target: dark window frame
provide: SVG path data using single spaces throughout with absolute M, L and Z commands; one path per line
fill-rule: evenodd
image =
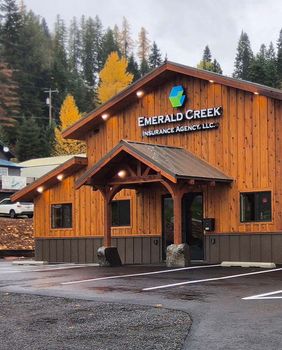
M 131 227 L 132 218 L 131 215 L 131 200 L 129 199 L 120 199 L 116 200 L 112 200 L 111 205 L 112 214 L 111 227 L 115 228 L 124 227 Z M 122 223 L 122 218 L 119 218 L 117 223 L 114 223 L 115 217 L 114 209 L 113 207 L 114 203 L 120 203 L 122 202 L 126 203 L 125 202 L 129 204 L 128 213 L 126 214 L 128 219 L 128 221 L 124 223 L 123 221 Z M 119 208 L 117 208 L 117 210 L 122 210 Z
M 249 223 L 272 222 L 273 218 L 272 192 L 273 191 L 267 190 L 262 191 L 252 191 L 240 192 L 239 196 L 240 206 L 240 223 Z M 263 204 L 263 196 L 268 197 L 268 201 Z M 248 205 L 249 204 L 249 208 L 245 208 L 244 205 Z M 246 202 L 249 200 L 250 203 Z
M 64 230 L 64 229 L 68 230 L 73 228 L 73 205 L 71 202 L 67 202 L 65 203 L 52 203 L 50 209 L 51 229 L 57 229 Z M 63 210 L 64 205 L 70 207 L 69 214 L 70 212 L 70 218 L 66 218 L 63 216 L 62 217 L 60 220 L 62 221 L 61 225 L 56 224 L 54 216 L 54 209 L 60 209 L 58 208 L 54 208 L 57 206 L 61 206 Z M 62 211 L 62 213 L 60 214 L 65 215 L 66 215 L 66 212 Z

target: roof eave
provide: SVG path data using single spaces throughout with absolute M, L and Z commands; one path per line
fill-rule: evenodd
M 66 171 L 66 177 L 70 176 L 75 172 L 79 170 L 87 165 L 87 158 L 79 157 L 74 157 L 62 164 L 57 167 L 41 177 L 29 185 L 15 193 L 10 197 L 13 202 L 24 200 L 31 200 L 39 194 L 37 191 L 38 187 L 43 186 L 47 189 L 53 186 L 58 175 Z M 58 179 L 56 182 L 60 182 Z

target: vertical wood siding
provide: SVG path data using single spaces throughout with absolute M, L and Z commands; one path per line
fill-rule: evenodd
M 88 167 L 92 166 L 122 139 L 167 145 L 184 147 L 232 177 L 234 181 L 232 185 L 218 185 L 214 188 L 205 188 L 204 193 L 204 211 L 206 217 L 216 217 L 216 233 L 235 232 L 274 232 L 282 230 L 281 144 L 280 127 L 282 115 L 282 105 L 280 101 L 214 83 L 214 84 L 199 79 L 177 75 L 174 81 L 162 83 L 152 91 L 147 91 L 144 97 L 132 104 L 100 126 L 98 134 L 90 130 L 87 136 L 88 160 Z M 74 177 L 70 177 L 36 198 L 35 221 L 35 237 L 72 237 L 101 236 L 103 232 L 103 207 L 101 195 L 86 186 L 74 192 Z M 184 85 L 187 96 L 187 102 L 182 110 L 207 108 L 222 105 L 223 113 L 219 120 L 220 126 L 216 130 L 151 137 L 142 137 L 142 128 L 137 126 L 137 117 L 159 115 L 175 112 L 168 101 L 169 90 L 176 84 Z M 151 189 L 137 194 L 133 191 L 125 190 L 120 192 L 116 198 L 131 198 L 131 227 L 112 228 L 112 236 L 149 235 L 161 235 L 161 195 L 159 190 L 155 191 Z M 272 195 L 273 221 L 268 223 L 240 223 L 239 191 L 252 191 L 254 190 L 270 190 Z M 50 204 L 73 202 L 73 229 L 51 230 L 50 225 Z

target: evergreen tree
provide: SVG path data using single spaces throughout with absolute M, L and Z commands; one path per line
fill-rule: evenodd
M 212 71 L 216 73 L 221 74 L 223 73 L 222 69 L 219 63 L 216 59 L 214 59 L 212 64 L 213 68 L 212 66 Z
M 131 83 L 133 79 L 133 75 L 127 72 L 127 68 L 128 64 L 125 57 L 119 58 L 118 52 L 112 52 L 109 56 L 106 62 L 104 67 L 100 73 L 100 85 L 98 89 L 98 94 L 99 100 L 103 103 L 115 95 Z
M 204 48 L 202 59 L 197 66 L 197 68 L 198 68 L 214 72 L 220 74 L 222 74 L 222 70 L 220 65 L 218 61 L 216 59 L 212 60 L 212 55 L 208 45 Z
M 212 57 L 211 52 L 208 45 L 206 45 L 205 49 L 204 47 L 203 57 L 203 59 L 202 57 L 203 62 L 210 63 L 212 62 Z
M 156 68 L 162 64 L 162 57 L 161 52 L 157 45 L 155 41 L 154 41 L 152 46 L 148 61 L 149 65 L 149 68 L 152 69 Z
M 267 77 L 266 81 L 266 85 L 278 88 L 279 86 L 279 80 L 277 68 L 277 59 L 276 54 L 273 43 L 271 41 L 268 48 L 268 50 L 266 52 L 267 68 L 266 66 L 266 77 Z
M 103 37 L 102 46 L 102 58 L 103 66 L 105 65 L 106 61 L 111 53 L 113 52 L 117 52 L 119 56 L 121 54 L 120 51 L 118 42 L 115 40 L 114 35 L 112 29 L 108 28 L 106 32 Z
M 10 68 L 16 69 L 15 68 L 19 67 L 18 62 L 20 56 L 20 52 L 19 48 L 20 44 L 20 35 L 22 28 L 22 16 L 18 7 L 16 0 L 3 0 L 0 5 L 0 18 L 2 18 L 1 28 L 0 35 L 1 55 L 4 61 L 9 64 Z
M 56 155 L 71 154 L 78 154 L 86 152 L 86 146 L 84 142 L 76 140 L 63 139 L 62 134 L 61 136 L 62 131 L 73 124 L 81 118 L 81 116 L 79 112 L 74 99 L 72 95 L 67 95 L 61 107 L 60 114 L 60 127 L 55 128 L 55 144 L 54 146 Z
M 246 33 L 242 31 L 238 44 L 236 57 L 235 60 L 235 67 L 233 75 L 234 78 L 249 80 L 250 78 L 250 68 L 253 58 L 253 53 L 251 47 L 250 41 L 248 36 L 247 33 Z
M 265 43 L 261 45 L 260 50 L 257 54 L 253 59 L 250 68 L 250 73 L 249 77 L 251 81 L 261 84 L 274 87 L 278 87 L 278 80 L 276 60 L 276 56 L 274 48 L 271 42 L 267 50 Z
M 102 25 L 99 17 L 96 17 L 94 21 L 91 17 L 85 20 L 84 15 L 81 20 L 81 37 L 82 45 L 81 56 L 83 76 L 88 85 L 94 87 L 96 83 L 96 77 L 98 72 L 102 66 L 103 62 L 102 53 Z
M 133 82 L 134 82 L 140 78 L 141 76 L 139 69 L 138 64 L 133 54 L 131 54 L 129 58 L 128 63 L 127 71 L 133 75 Z
M 145 58 L 141 61 L 140 68 L 140 72 L 141 76 L 143 76 L 149 72 L 150 70 L 150 68 L 148 64 L 148 62 Z
M 81 53 L 81 35 L 77 21 L 76 17 L 73 17 L 73 18 L 70 23 L 68 39 L 68 57 L 69 67 L 71 72 L 78 73 L 80 69 L 81 61 L 80 63 Z
M 279 35 L 279 37 L 277 43 L 277 67 L 278 85 L 281 89 L 282 87 L 282 30 L 281 28 Z
M 47 117 L 48 113 L 48 109 L 45 103 L 46 95 L 43 90 L 50 84 L 51 76 L 50 68 L 52 63 L 52 49 L 50 37 L 46 37 L 46 27 L 43 29 L 40 19 L 31 11 L 27 13 L 24 13 L 22 22 L 23 24 L 20 36 L 20 40 L 19 49 L 21 54 L 18 63 L 19 67 L 16 69 L 15 76 L 19 86 L 21 110 L 20 111 L 22 115 L 28 116 L 43 117 L 40 121 L 41 124 L 45 124 L 44 117 Z
M 41 132 L 39 127 L 33 118 L 24 119 L 18 128 L 18 137 L 16 145 L 16 156 L 19 161 L 24 161 L 30 159 L 36 158 L 41 156 L 40 152 L 41 148 L 41 143 L 42 141 L 40 136 Z

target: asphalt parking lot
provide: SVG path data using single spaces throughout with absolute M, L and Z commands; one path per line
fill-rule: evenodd
M 170 269 L 158 266 L 125 266 L 117 268 L 104 268 L 88 265 L 74 265 L 16 266 L 2 260 L 0 264 L 0 293 L 23 293 L 27 295 L 34 295 L 80 299 L 86 301 L 99 302 L 100 306 L 115 302 L 116 306 L 121 305 L 151 307 L 151 310 L 162 309 L 189 314 L 193 322 L 190 329 L 188 318 L 183 324 L 182 345 L 178 345 L 173 349 L 233 349 L 276 350 L 281 348 L 282 334 L 281 330 L 282 282 L 282 269 L 279 265 L 276 269 L 242 268 L 223 268 L 217 265 L 207 266 L 194 266 L 183 269 Z M 150 345 L 147 349 L 159 349 L 156 341 L 154 346 Z M 162 320 L 163 316 L 154 314 L 154 319 Z M 115 345 L 114 349 L 126 349 L 131 347 L 119 347 Z M 171 315 L 172 318 L 177 319 L 177 314 Z M 101 349 L 111 349 L 105 345 Z M 174 323 L 170 322 L 173 330 Z M 142 343 L 143 348 L 147 347 Z

